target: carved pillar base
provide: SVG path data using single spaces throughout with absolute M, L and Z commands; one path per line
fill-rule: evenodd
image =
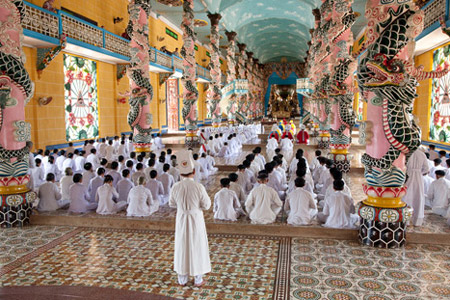
M 336 167 L 339 170 L 343 173 L 347 173 L 350 171 L 351 161 L 353 158 L 353 154 L 348 153 L 348 149 L 349 145 L 340 145 L 332 144 L 330 147 L 332 148 L 330 153 L 327 155 L 328 159 L 333 160 Z
M 151 143 L 147 143 L 145 144 L 134 144 L 135 151 L 133 152 L 139 153 L 146 152 L 150 152 L 151 147 Z
M 374 247 L 385 248 L 399 248 L 404 246 L 406 242 L 406 225 L 411 217 L 413 210 L 400 200 L 406 191 L 406 187 L 396 187 L 392 188 L 386 187 L 375 187 L 364 184 L 363 188 L 369 199 L 357 204 L 357 212 L 360 217 L 359 239 L 362 244 Z
M 200 140 L 198 136 L 197 135 L 196 131 L 186 131 L 185 144 L 188 147 L 195 147 L 199 145 L 200 144 Z
M 317 145 L 319 149 L 328 149 L 330 145 L 330 133 L 327 131 L 321 131 L 320 130 L 319 135 L 317 138 Z
M 32 211 L 33 203 L 37 197 L 35 192 L 28 190 L 25 185 L 16 186 L 2 187 L 0 197 L 0 227 L 21 227 L 30 223 L 30 218 Z

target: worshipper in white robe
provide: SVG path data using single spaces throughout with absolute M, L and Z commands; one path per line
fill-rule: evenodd
M 178 153 L 180 172 L 184 178 L 174 185 L 170 195 L 169 206 L 177 209 L 175 235 L 174 271 L 178 273 L 178 283 L 183 286 L 187 283 L 189 276 L 194 276 L 194 285 L 201 286 L 204 284 L 203 275 L 211 271 L 207 233 L 203 215 L 203 210 L 208 210 L 211 205 L 211 201 L 203 185 L 193 180 L 195 170 L 192 155 L 189 151 L 183 150 Z
M 247 173 L 246 171 L 246 167 L 242 164 L 240 165 L 238 165 L 238 170 L 237 175 L 238 173 L 238 179 L 237 183 L 241 186 L 244 191 L 247 196 L 253 188 L 253 185 L 250 178 L 249 178 Z
M 267 185 L 268 180 L 268 176 L 265 171 L 261 171 L 258 175 L 258 186 L 253 189 L 248 196 L 245 205 L 246 210 L 253 224 L 267 224 L 275 222 L 277 214 L 280 212 L 283 204 L 280 199 L 277 192 L 272 188 Z
M 286 136 L 282 139 L 280 143 L 281 152 L 284 156 L 289 163 L 293 155 L 293 144 L 291 140 Z
M 66 152 L 67 154 L 72 153 L 74 153 L 75 149 L 72 142 L 69 142 L 68 145 L 67 149 L 66 147 Z
M 353 199 L 343 192 L 344 186 L 344 180 L 337 180 L 333 182 L 333 187 L 335 191 L 325 203 L 324 207 L 323 212 L 317 214 L 318 219 L 322 222 L 324 227 L 335 228 L 356 228 L 355 223 L 359 220 L 359 216 L 355 214 L 355 209 Z
M 216 153 L 214 149 L 214 146 L 215 144 L 213 136 L 210 136 L 208 141 L 207 144 L 208 150 L 209 150 L 211 155 L 216 155 Z
M 271 159 L 275 154 L 275 149 L 279 148 L 278 147 L 278 143 L 277 140 L 273 137 L 269 139 L 266 146 L 266 154 L 269 159 Z
M 112 176 L 113 180 L 113 185 L 116 189 L 117 184 L 121 178 L 122 178 L 120 172 L 119 174 L 118 168 L 119 166 L 117 161 L 113 161 L 111 164 L 111 170 L 106 174 Z
M 35 167 L 30 169 L 32 179 L 33 183 L 33 189 L 37 189 L 44 183 L 45 183 L 44 171 L 43 170 L 41 167 L 41 159 L 37 158 L 36 160 L 35 158 Z
M 174 179 L 172 175 L 170 175 L 169 170 L 171 169 L 170 165 L 166 163 L 163 167 L 163 172 L 159 177 L 158 175 L 158 179 L 162 184 L 164 189 L 164 193 L 165 194 L 161 195 L 161 200 L 163 204 L 169 203 L 168 202 L 171 188 L 172 188 L 175 183 Z
M 45 178 L 47 175 L 47 174 L 51 173 L 55 175 L 55 181 L 60 181 L 62 175 L 58 168 L 57 167 L 54 162 L 54 158 L 53 156 L 49 156 L 44 168 Z
M 99 187 L 103 184 L 105 175 L 106 172 L 104 168 L 101 167 L 97 169 L 97 176 L 91 179 L 90 184 L 89 182 L 88 189 L 89 197 L 90 201 L 94 203 L 95 201 L 96 194 Z
M 46 177 L 46 183 L 42 184 L 39 188 L 38 196 L 39 198 L 39 202 L 37 208 L 38 211 L 54 211 L 60 208 L 66 207 L 70 204 L 70 200 L 66 199 L 67 200 L 61 200 L 62 196 L 59 189 L 55 183 L 55 175 L 52 173 L 48 173 Z
M 115 159 L 116 155 L 115 149 L 113 145 L 113 141 L 109 139 L 107 147 L 105 149 L 106 154 L 105 157 L 108 161 L 113 161 Z
M 138 183 L 138 178 L 144 176 L 145 178 L 145 175 L 143 165 L 142 163 L 138 163 L 136 166 L 136 171 L 131 177 L 131 179 L 134 185 L 136 186 Z
M 325 162 L 325 168 L 321 169 L 320 176 L 318 181 L 316 185 L 316 188 L 318 192 L 318 199 L 322 201 L 325 197 L 326 191 L 329 186 L 332 185 L 333 181 L 330 171 L 330 170 L 333 166 L 333 161 L 332 161 L 328 159 L 324 158 Z
M 266 164 L 266 160 L 264 156 L 264 155 L 261 154 L 262 148 L 258 146 L 259 147 L 255 147 L 254 151 L 253 149 L 253 153 L 255 156 L 255 160 L 259 160 L 258 164 L 261 166 L 260 170 L 264 169 L 264 165 Z
M 120 144 L 117 149 L 117 156 L 120 156 L 121 155 L 125 157 L 128 156 L 127 148 L 125 142 L 126 141 L 121 141 Z
M 447 168 L 446 161 L 447 157 L 445 156 L 447 155 L 446 151 L 442 150 L 438 152 L 439 156 L 439 157 L 441 160 L 441 166 L 445 168 Z
M 148 166 L 144 169 L 144 172 L 147 182 L 150 178 L 150 172 L 153 170 L 157 171 L 156 166 L 155 168 L 155 163 L 156 163 L 155 159 L 151 158 L 150 158 L 147 163 Z
M 213 175 L 211 174 L 215 174 L 218 170 L 217 166 L 216 168 L 215 165 L 216 163 L 214 157 L 210 155 L 210 151 L 207 151 L 206 159 L 208 163 L 207 170 L 208 168 L 208 174 Z
M 135 186 L 133 182 L 130 179 L 130 171 L 126 169 L 122 171 L 122 179 L 118 182 L 117 187 L 117 191 L 119 195 L 118 200 L 119 201 L 127 201 L 130 190 Z
M 430 186 L 428 190 L 427 201 L 427 206 L 430 206 L 432 209 L 432 213 L 445 217 L 447 216 L 447 212 L 449 208 L 450 188 L 450 181 L 445 179 L 445 174 L 444 170 L 436 170 L 435 173 L 436 179 Z
M 64 172 L 63 164 L 66 158 L 65 154 L 66 154 L 65 150 L 61 150 L 58 157 L 56 158 L 55 163 L 60 171 L 63 172 Z
M 311 172 L 315 172 L 313 171 L 320 166 L 319 159 L 317 158 L 321 157 L 322 153 L 320 150 L 316 150 L 315 152 L 315 156 L 312 158 L 310 163 L 309 164 L 309 165 Z
M 146 184 L 146 188 L 147 188 L 151 191 L 153 199 L 158 201 L 162 207 L 163 204 L 164 205 L 162 197 L 164 194 L 164 188 L 161 182 L 157 180 L 156 180 L 158 172 L 154 170 L 153 169 L 150 173 L 150 178 L 147 182 Z
M 439 154 L 438 153 L 435 149 L 435 145 L 430 144 L 429 147 L 429 152 L 428 150 L 429 155 L 429 159 L 432 161 L 434 161 L 434 159 L 439 158 Z
M 276 191 L 279 196 L 280 199 L 283 200 L 285 199 L 285 190 L 286 192 L 288 186 L 287 185 L 282 183 L 282 181 L 281 177 L 278 172 L 274 172 L 274 166 L 275 162 L 270 162 L 272 163 L 267 163 L 265 166 L 265 171 L 267 172 L 268 178 L 267 186 L 272 188 Z
M 200 183 L 202 179 L 207 178 L 207 172 L 203 167 L 198 161 L 198 154 L 193 154 L 195 172 L 194 176 L 194 180 Z
M 73 177 L 73 181 L 74 183 L 70 186 L 69 190 L 70 200 L 69 212 L 78 213 L 84 213 L 96 210 L 98 203 L 90 202 L 90 198 L 87 187 L 82 184 L 82 174 L 76 173 Z
M 242 187 L 238 183 L 238 174 L 234 173 L 232 173 L 228 175 L 228 177 L 230 180 L 230 185 L 229 189 L 235 192 L 242 207 L 245 203 L 246 199 L 246 195 Z
M 151 150 L 154 151 L 164 148 L 165 146 L 162 142 L 162 138 L 161 138 L 159 133 L 157 134 L 156 134 L 153 140 L 152 147 L 151 145 Z
M 146 183 L 146 180 L 144 176 L 140 176 L 137 181 L 138 185 L 132 188 L 129 192 L 127 200 L 128 204 L 127 212 L 127 216 L 144 217 L 149 216 L 155 212 L 158 211 L 160 203 L 152 197 L 150 190 L 145 187 Z
M 76 169 L 75 172 L 82 172 L 84 169 L 84 165 L 86 162 L 86 152 L 84 151 L 82 151 L 77 154 L 79 154 L 74 160 Z
M 119 194 L 113 186 L 113 177 L 107 174 L 104 179 L 104 184 L 97 189 L 96 197 L 96 201 L 98 204 L 96 211 L 96 213 L 104 215 L 109 214 L 114 214 L 125 209 L 127 205 L 127 201 L 119 201 L 115 202 L 114 199 L 116 200 L 119 198 Z
M 286 200 L 284 205 L 284 209 L 288 215 L 287 223 L 293 225 L 310 225 L 313 219 L 317 213 L 317 208 L 312 194 L 304 189 L 306 179 L 299 177 L 295 179 L 295 189 L 287 195 Z
M 172 155 L 171 162 L 171 167 L 168 172 L 174 179 L 174 181 L 175 183 L 180 181 L 180 173 L 177 167 L 178 165 L 177 157 L 174 155 Z
M 99 157 L 104 158 L 106 157 L 106 150 L 108 145 L 106 143 L 106 139 L 104 138 L 102 138 L 101 142 L 98 146 L 97 150 L 98 154 Z
M 440 158 L 437 158 L 433 160 L 433 162 L 434 166 L 429 169 L 430 173 L 429 176 L 433 178 L 434 179 L 436 179 L 435 171 L 439 170 L 443 170 L 445 173 L 445 168 L 441 165 L 441 161 L 442 162 Z
M 295 176 L 292 176 L 290 181 L 289 181 L 287 193 L 288 193 L 292 192 L 295 188 L 295 179 L 299 177 L 305 179 L 305 184 L 303 188 L 304 190 L 309 191 L 315 200 L 317 197 L 317 196 L 314 192 L 314 188 L 312 184 L 307 180 L 306 175 L 306 167 L 303 166 L 299 168 L 298 167 Z
M 426 204 L 428 192 L 429 187 L 434 180 L 429 175 L 429 173 L 428 173 L 424 175 L 423 176 L 424 188 L 425 202 Z M 447 177 L 446 179 L 448 180 Z
M 100 160 L 96 153 L 97 153 L 97 150 L 94 148 L 92 148 L 91 151 L 91 153 L 87 156 L 86 161 L 92 164 L 94 170 L 96 170 L 100 165 Z
M 74 159 L 73 160 L 74 155 L 73 153 L 69 153 L 68 152 L 67 157 L 62 164 L 62 169 L 65 170 L 67 168 L 71 168 L 74 172 L 75 174 L 76 167 Z
M 198 159 L 197 161 L 202 167 L 205 172 L 205 178 L 206 178 L 211 175 L 208 168 L 209 164 L 207 158 L 206 159 L 207 154 L 206 153 L 202 153 Z
M 227 142 L 225 142 L 223 146 L 220 149 L 217 155 L 217 157 L 228 157 L 232 155 L 232 153 L 231 153 Z
M 91 180 L 92 179 L 95 177 L 95 173 L 93 167 L 91 163 L 85 163 L 84 168 L 85 171 L 82 173 L 83 177 L 83 184 L 87 187 L 88 187 Z
M 230 180 L 227 178 L 221 178 L 220 182 L 222 189 L 218 191 L 215 195 L 214 200 L 213 210 L 215 219 L 232 221 L 236 221 L 242 213 L 241 205 L 237 196 L 234 191 L 230 189 Z
M 429 172 L 428 161 L 426 156 L 422 150 L 418 149 L 410 156 L 406 166 L 408 178 L 405 184 L 407 188 L 406 193 L 402 200 L 411 207 L 413 208 L 413 215 L 410 222 L 411 222 L 413 226 L 422 226 L 424 215 L 425 201 L 424 184 L 423 175 Z
M 72 169 L 68 168 L 67 168 L 64 173 L 65 174 L 61 179 L 59 183 L 62 196 L 62 200 L 69 200 L 70 202 L 70 187 L 73 183 L 73 173 Z

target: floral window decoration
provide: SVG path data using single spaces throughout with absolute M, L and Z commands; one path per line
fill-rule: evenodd
M 450 72 L 448 74 L 438 79 L 432 79 L 432 89 L 430 110 L 429 135 L 430 140 L 442 142 L 450 143 L 450 96 L 449 98 L 450 91 Z M 433 70 L 438 70 L 443 69 L 445 64 L 450 62 L 450 45 L 434 50 L 433 57 Z
M 65 82 L 64 86 L 65 96 L 65 110 L 66 132 L 66 140 L 70 141 L 95 138 L 99 135 L 98 128 L 98 104 L 97 81 L 97 66 L 95 62 L 88 59 L 64 54 L 64 68 Z

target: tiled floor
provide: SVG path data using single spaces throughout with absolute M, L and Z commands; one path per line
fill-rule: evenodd
M 364 247 L 353 241 L 319 240 L 297 238 L 292 240 L 291 255 L 291 299 L 335 299 L 343 300 L 362 299 L 366 300 L 385 299 L 399 300 L 422 299 L 436 300 L 438 299 L 450 299 L 450 247 L 435 245 L 409 245 L 399 250 L 386 250 Z
M 176 284 L 176 274 L 173 270 L 173 233 L 125 230 L 108 230 L 84 229 L 53 247 L 47 246 L 22 259 L 21 263 L 2 276 L 2 286 L 55 285 L 79 285 L 125 289 L 163 295 L 181 299 L 272 299 L 276 282 L 276 274 L 286 279 L 283 269 L 277 272 L 277 266 L 280 262 L 278 254 L 279 249 L 288 246 L 286 239 L 227 235 L 213 235 L 209 237 L 212 271 L 206 278 L 208 283 L 201 289 L 193 286 L 181 287 Z M 282 289 L 276 293 L 286 291 L 287 285 Z
M 54 240 L 48 239 L 40 243 L 41 246 L 3 266 L 0 272 L 2 287 L 17 286 L 81 286 L 102 287 L 135 291 L 173 297 L 179 299 L 336 299 L 382 299 L 403 300 L 418 299 L 441 300 L 450 298 L 450 246 L 417 244 L 407 245 L 404 249 L 390 250 L 377 249 L 359 245 L 356 241 L 295 238 L 273 238 L 231 235 L 210 235 L 209 239 L 212 264 L 212 272 L 205 277 L 207 284 L 202 288 L 193 287 L 191 282 L 187 287 L 176 286 L 176 275 L 173 270 L 173 233 L 147 231 L 49 227 L 35 226 L 24 230 L 24 232 L 43 232 L 39 236 L 21 233 L 16 230 L 5 230 L 10 238 L 1 240 L 0 247 L 5 247 L 11 240 L 20 239 L 26 244 L 42 240 L 41 236 L 55 232 L 66 232 Z

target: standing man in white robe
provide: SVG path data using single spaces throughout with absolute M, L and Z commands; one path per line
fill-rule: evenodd
M 279 198 L 278 193 L 272 188 L 266 185 L 268 181 L 268 177 L 267 173 L 261 171 L 258 176 L 258 180 L 259 186 L 255 187 L 250 193 L 247 199 L 245 204 L 246 210 L 253 224 L 267 224 L 275 222 L 277 214 L 280 212 L 283 204 Z
M 424 216 L 425 199 L 424 186 L 424 182 L 423 175 L 429 172 L 428 160 L 424 152 L 419 149 L 417 149 L 410 157 L 407 164 L 407 171 L 408 179 L 406 182 L 407 189 L 406 194 L 403 198 L 404 202 L 414 209 L 413 214 L 411 221 L 413 226 L 421 226 L 423 222 Z
M 183 286 L 187 284 L 189 276 L 194 276 L 194 283 L 197 287 L 204 285 L 203 274 L 211 272 L 211 267 L 209 253 L 208 239 L 203 214 L 203 210 L 208 210 L 211 205 L 211 201 L 203 185 L 193 180 L 195 170 L 192 155 L 189 151 L 183 150 L 178 155 L 180 164 L 179 167 L 183 179 L 174 185 L 170 195 L 169 206 L 173 208 L 177 208 L 175 236 L 174 270 L 178 275 L 178 283 Z

